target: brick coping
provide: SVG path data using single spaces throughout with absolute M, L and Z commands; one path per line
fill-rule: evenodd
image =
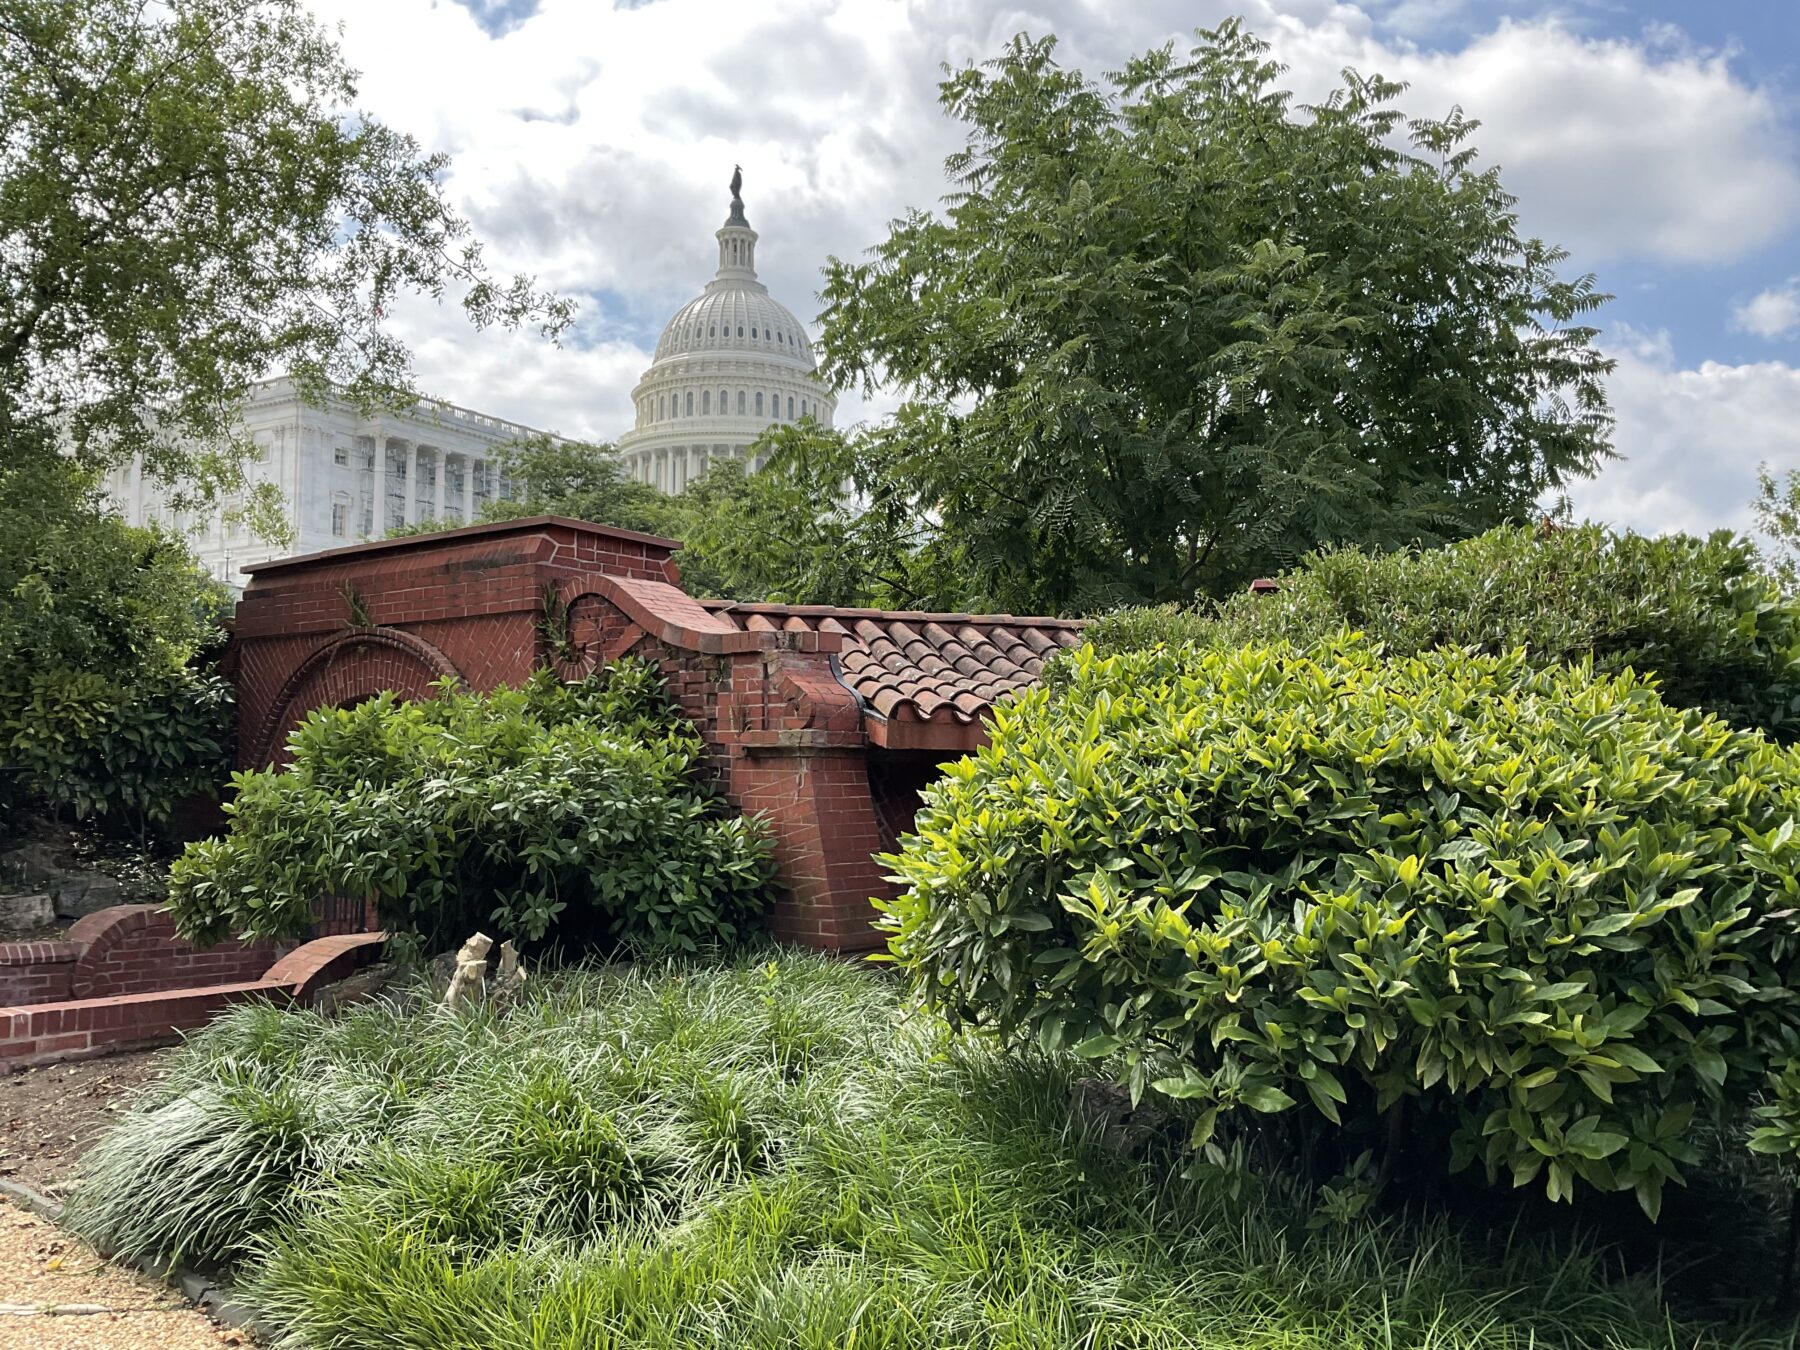
M 530 533 L 551 526 L 573 530 L 581 534 L 644 544 L 673 551 L 681 548 L 680 541 L 620 527 L 606 526 L 555 515 L 541 515 L 496 522 L 483 523 L 439 531 L 370 542 L 264 561 L 243 567 L 241 571 L 261 575 L 333 564 L 341 561 L 403 552 L 467 540 Z

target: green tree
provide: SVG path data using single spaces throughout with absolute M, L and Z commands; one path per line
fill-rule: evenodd
M 495 458 L 512 487 L 512 498 L 491 500 L 484 508 L 484 519 L 508 519 L 526 515 L 551 514 L 652 533 L 662 533 L 668 524 L 668 498 L 652 485 L 632 480 L 609 446 L 537 435 L 500 448 Z
M 1752 504 L 1757 530 L 1765 539 L 1762 555 L 1765 563 L 1789 591 L 1800 591 L 1800 470 L 1789 470 L 1779 481 L 1765 462 L 1758 467 L 1758 493 Z
M 963 600 L 964 574 L 927 513 L 883 470 L 879 443 L 820 427 L 809 420 L 796 425 L 773 427 L 748 453 L 765 461 L 760 471 L 748 472 L 743 460 L 723 459 L 667 506 L 667 531 L 684 541 L 679 561 L 687 588 L 697 594 L 788 603 L 909 608 L 956 608 Z
M 1581 318 L 1603 301 L 1590 278 L 1559 279 L 1562 250 L 1522 236 L 1496 170 L 1477 171 L 1468 117 L 1407 120 L 1395 105 L 1401 85 L 1352 73 L 1318 106 L 1295 107 L 1263 45 L 1233 23 L 1204 33 L 1186 58 L 1167 47 L 1135 59 L 1103 85 L 1056 64 L 1053 40 L 1016 39 L 999 60 L 954 72 L 941 87 L 945 111 L 967 127 L 967 145 L 946 163 L 956 189 L 941 214 L 911 211 L 863 263 L 830 261 L 822 332 L 826 374 L 837 386 L 895 386 L 906 399 L 889 430 L 888 467 L 913 495 L 932 504 L 990 600 L 1010 608 L 1062 611 L 1224 592 L 1325 542 L 1427 546 L 1531 515 L 1541 494 L 1590 471 L 1610 454 L 1604 360 Z
M 282 368 L 315 395 L 332 383 L 362 405 L 407 398 L 408 354 L 383 321 L 402 293 L 456 293 L 475 325 L 537 323 L 554 336 L 572 311 L 524 278 L 496 281 L 440 186 L 444 161 L 355 107 L 355 81 L 332 40 L 295 0 L 10 0 L 0 8 L 0 568 L 0 792 L 29 803 L 155 820 L 174 796 L 217 779 L 228 702 L 215 681 L 188 669 L 211 629 L 213 593 L 176 539 L 124 526 L 96 497 L 99 474 L 141 454 L 145 473 L 194 505 L 245 484 L 236 410 L 253 381 Z
M 89 820 L 143 836 L 148 826 L 167 819 L 179 799 L 218 788 L 225 780 L 231 701 L 225 682 L 195 668 L 195 661 L 221 636 L 218 621 L 226 596 L 193 562 L 184 542 L 158 530 L 129 527 L 97 497 L 91 474 L 67 458 L 0 466 L 0 833 L 22 824 L 25 811 Z
M 422 154 L 415 142 L 355 108 L 356 82 L 332 40 L 296 0 L 86 0 L 10 0 L 0 13 L 0 450 L 7 464 L 68 449 L 85 468 L 102 468 L 144 453 L 149 474 L 207 489 L 235 479 L 235 410 L 252 381 L 283 367 L 315 393 L 331 382 L 361 402 L 404 398 L 408 353 L 383 320 L 401 293 L 456 291 L 474 324 L 539 322 L 552 335 L 568 322 L 570 307 L 537 291 L 528 278 L 495 281 L 441 187 L 444 157 Z

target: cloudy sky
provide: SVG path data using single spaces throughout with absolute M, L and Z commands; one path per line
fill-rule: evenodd
M 320 18 L 338 24 L 367 109 L 453 158 L 447 190 L 475 224 L 497 271 L 525 270 L 580 302 L 578 325 L 559 351 L 527 336 L 469 333 L 452 311 L 417 303 L 394 317 L 416 349 L 421 387 L 458 403 L 572 435 L 611 440 L 629 425 L 629 396 L 665 319 L 712 275 L 732 164 L 742 163 L 761 274 L 776 296 L 810 321 L 826 256 L 858 256 L 905 207 L 932 205 L 943 191 L 942 161 L 957 139 L 935 104 L 941 65 L 992 56 L 1013 33 L 1057 33 L 1065 61 L 1093 72 L 1236 12 L 1272 44 L 1302 98 L 1323 92 L 1346 65 L 1408 81 L 1407 111 L 1439 116 L 1458 104 L 1484 124 L 1475 142 L 1514 194 L 1526 229 L 1571 250 L 1570 272 L 1592 272 L 1615 298 L 1602 314 L 1622 459 L 1573 493 L 1580 514 L 1645 531 L 1744 526 L 1757 462 L 1800 469 L 1800 22 L 1792 0 L 1237 0 L 618 0 L 312 0 Z M 886 411 L 846 396 L 839 424 Z

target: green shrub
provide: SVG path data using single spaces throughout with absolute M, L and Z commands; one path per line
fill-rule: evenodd
M 226 683 L 197 665 L 219 637 L 217 621 L 225 592 L 197 567 L 183 542 L 159 530 L 130 527 L 104 506 L 92 481 L 68 461 L 46 465 L 0 465 L 0 833 L 10 818 L 31 810 L 140 834 L 166 821 L 180 800 L 197 793 L 215 795 L 228 779 L 231 693 Z
M 1211 614 L 1171 607 L 1124 611 L 1100 620 L 1088 635 L 1100 651 L 1135 650 L 1162 642 L 1228 647 L 1287 639 L 1304 645 L 1357 629 L 1402 657 L 1442 646 L 1471 647 L 1494 655 L 1523 647 L 1539 662 L 1574 662 L 1591 656 L 1597 671 L 1654 673 L 1665 702 L 1709 710 L 1740 727 L 1759 728 L 1787 742 L 1800 736 L 1800 596 L 1785 596 L 1758 566 L 1754 547 L 1723 532 L 1708 537 L 1614 535 L 1595 525 L 1547 532 L 1507 527 L 1438 550 L 1378 555 L 1349 550 L 1315 554 L 1283 577 L 1277 593 L 1235 595 Z
M 199 794 L 215 795 L 228 774 L 228 745 L 233 699 L 228 683 L 214 675 L 184 670 L 140 677 L 128 684 L 100 674 L 58 670 L 0 682 L 0 806 L 10 801 L 142 833 L 149 825 L 165 823 L 180 800 Z
M 1131 1085 L 1190 1103 L 1202 1144 L 1221 1118 L 1290 1111 L 1361 1132 L 1410 1101 L 1421 1137 L 1443 1121 L 1457 1167 L 1473 1160 L 1521 1185 L 1542 1174 L 1551 1198 L 1569 1197 L 1576 1184 L 1634 1192 L 1648 1211 L 1692 1158 L 1689 1121 L 1751 1100 L 1800 1038 L 1800 964 L 1795 961 L 1800 765 L 1795 754 L 1694 712 L 1669 708 L 1638 678 L 1448 651 L 1394 659 L 1352 642 L 1311 657 L 1291 648 L 1167 649 L 1105 658 L 1077 653 L 1059 693 L 1036 689 L 998 712 L 989 744 L 928 791 L 915 830 L 892 863 L 906 888 L 887 916 L 892 948 L 927 1001 L 960 1019 L 1090 1057 L 1116 1056 Z
M 569 944 L 692 950 L 737 941 L 766 900 L 772 872 L 767 834 L 757 822 L 726 814 L 703 785 L 701 745 L 694 731 L 665 703 L 659 678 L 644 664 L 630 661 L 574 686 L 540 672 L 521 689 L 469 695 L 442 684 L 435 698 L 410 703 L 386 693 L 349 710 L 317 710 L 289 737 L 290 769 L 237 774 L 228 834 L 190 846 L 172 868 L 170 900 L 182 933 L 207 942 L 235 933 L 292 937 L 306 932 L 323 895 L 372 893 L 392 926 L 417 930 L 431 948 L 453 945 L 478 927 L 536 944 L 552 936 Z

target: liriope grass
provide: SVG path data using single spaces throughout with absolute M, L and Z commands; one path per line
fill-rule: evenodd
M 840 962 L 787 955 L 732 964 L 572 973 L 545 980 L 521 1006 L 459 1018 L 376 1006 L 327 1020 L 305 1012 L 240 1008 L 192 1039 L 160 1086 L 90 1156 L 71 1216 L 84 1233 L 119 1250 L 228 1264 L 243 1297 L 310 1350 L 830 1347 L 1152 1350 L 1161 1347 L 1605 1348 L 1793 1347 L 1791 1326 L 1676 1309 L 1654 1275 L 1621 1273 L 1617 1255 L 1590 1239 L 1482 1229 L 1409 1212 L 1316 1227 L 1305 1192 L 1276 1178 L 1229 1195 L 1216 1178 L 1187 1177 L 1178 1140 L 1155 1140 L 1140 1158 L 1122 1158 L 1070 1119 L 1071 1066 L 949 1041 L 930 1023 L 902 1015 L 891 985 Z

